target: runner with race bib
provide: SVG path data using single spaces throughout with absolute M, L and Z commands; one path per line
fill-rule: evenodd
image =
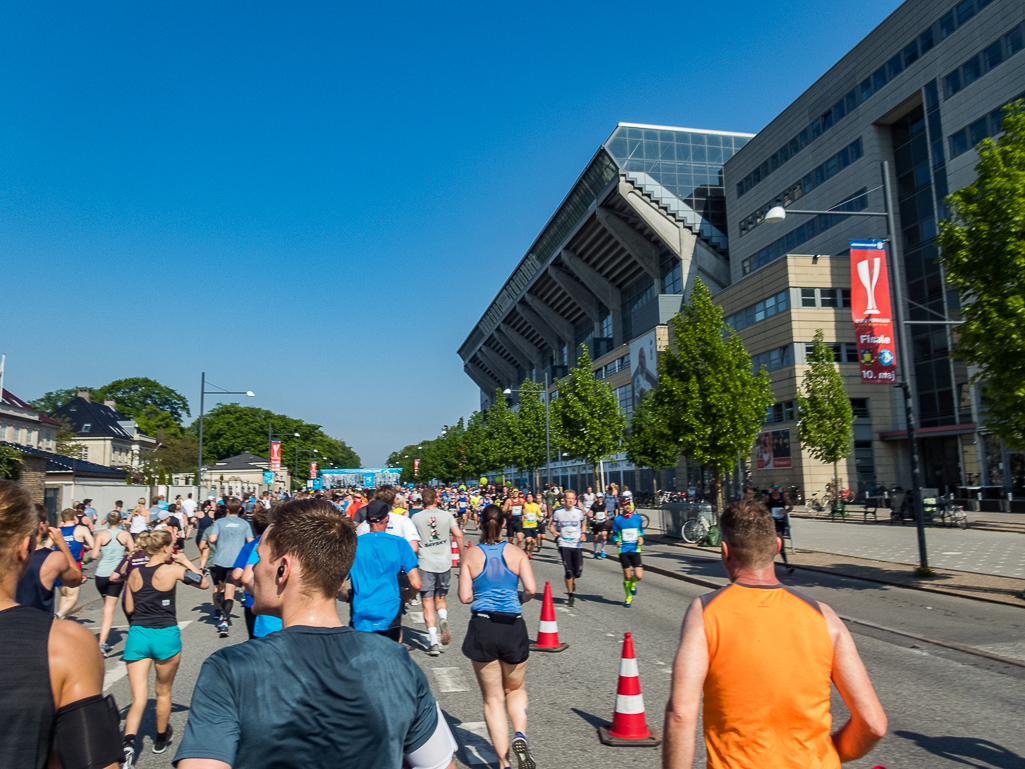
M 573 607 L 575 600 L 574 592 L 575 580 L 580 578 L 582 571 L 582 544 L 587 537 L 582 528 L 587 515 L 577 505 L 575 491 L 567 490 L 564 495 L 563 506 L 554 512 L 549 528 L 550 533 L 558 537 L 557 543 L 565 570 L 565 579 L 568 595 L 567 607 Z
M 644 534 L 641 517 L 627 507 L 623 512 L 615 518 L 612 524 L 614 537 L 619 542 L 619 557 L 624 576 L 625 601 L 624 606 L 629 608 L 637 591 L 636 584 L 643 578 L 643 567 L 641 557 L 641 550 Z

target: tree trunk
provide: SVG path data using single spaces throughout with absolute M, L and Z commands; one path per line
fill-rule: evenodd
M 593 466 L 593 475 L 595 483 L 594 488 L 598 491 L 604 491 L 604 490 L 601 484 L 601 478 L 599 470 L 600 464 L 596 462 Z
M 834 514 L 839 510 L 840 490 L 838 482 L 838 463 L 834 461 L 833 494 L 832 511 Z
M 713 498 L 715 502 L 713 509 L 715 513 L 713 523 L 716 523 L 721 512 L 723 503 L 723 494 L 721 480 L 722 471 L 720 465 L 715 465 L 713 469 Z

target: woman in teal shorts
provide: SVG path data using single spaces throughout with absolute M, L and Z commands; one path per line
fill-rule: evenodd
M 145 546 L 148 562 L 132 571 L 127 582 L 125 609 L 130 618 L 130 627 L 122 657 L 126 664 L 132 695 L 132 703 L 126 718 L 124 744 L 126 765 L 134 766 L 136 734 L 148 699 L 150 665 L 154 663 L 156 670 L 156 711 L 157 733 L 153 748 L 154 753 L 163 753 L 172 739 L 169 723 L 172 685 L 180 662 L 182 645 L 176 615 L 175 594 L 178 581 L 203 590 L 210 586 L 206 578 L 182 553 L 174 554 L 171 534 L 166 529 L 151 532 Z

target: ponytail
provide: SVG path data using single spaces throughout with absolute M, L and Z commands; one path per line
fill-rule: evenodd
M 484 508 L 481 517 L 481 536 L 480 540 L 481 544 L 495 544 L 502 541 L 503 512 L 497 505 L 491 504 Z

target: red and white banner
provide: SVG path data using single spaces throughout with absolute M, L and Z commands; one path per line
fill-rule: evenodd
M 896 380 L 896 362 L 894 332 L 885 246 L 885 242 L 881 240 L 851 240 L 851 304 L 862 383 L 894 384 Z
M 281 470 L 281 441 L 272 441 L 270 445 L 270 470 L 276 472 Z
M 317 477 L 317 468 L 318 466 L 316 461 L 310 461 L 309 478 L 314 481 Z
M 419 468 L 420 460 L 415 458 L 414 463 L 414 477 L 419 477 Z

